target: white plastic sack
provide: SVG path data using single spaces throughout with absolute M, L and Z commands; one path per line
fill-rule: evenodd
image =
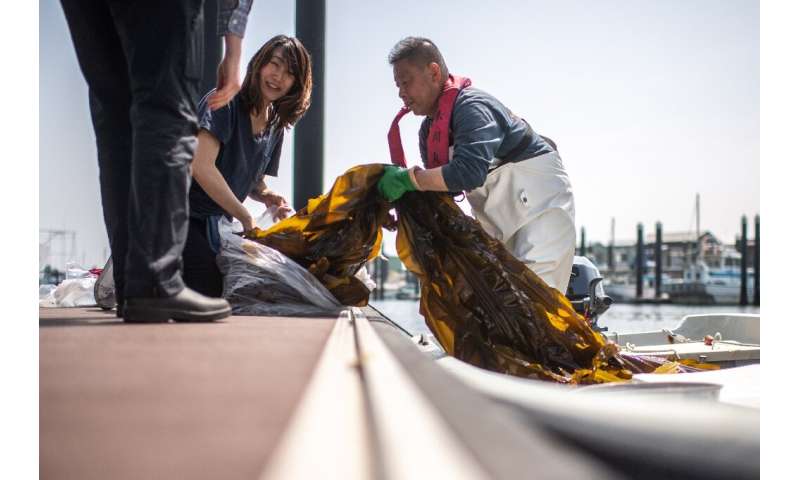
M 56 289 L 56 285 L 52 284 L 45 284 L 39 286 L 39 307 L 56 307 L 55 301 L 51 293 Z
M 53 289 L 48 289 L 47 293 L 43 292 L 40 286 L 40 299 L 39 303 L 40 307 L 87 307 L 96 305 L 94 294 L 94 287 L 97 277 L 92 274 L 88 271 L 73 263 L 69 263 L 66 267 L 66 279 Z
M 321 282 L 304 268 L 278 251 L 250 240 L 244 239 L 233 233 L 242 231 L 240 224 L 229 222 L 223 218 L 220 222 L 221 251 L 217 258 L 217 263 L 223 275 L 223 296 L 230 302 L 234 314 L 241 315 L 285 316 L 337 316 L 344 307 L 324 286 Z M 266 215 L 257 221 L 260 227 L 271 219 L 265 219 Z
M 370 292 L 378 286 L 370 276 L 366 268 L 366 266 L 362 266 L 355 274 L 355 278 L 362 282 Z
M 277 207 L 269 207 L 261 217 L 257 218 L 255 222 L 258 227 L 263 230 L 269 229 L 275 222 L 274 217 Z M 373 290 L 378 286 L 369 274 L 366 266 L 362 266 L 355 274 L 355 278 L 362 282 L 369 291 Z M 220 231 L 224 230 L 230 232 L 238 232 L 242 231 L 241 223 L 234 219 L 232 223 L 223 218 L 220 223 Z M 294 210 L 290 210 L 289 215 L 295 214 Z

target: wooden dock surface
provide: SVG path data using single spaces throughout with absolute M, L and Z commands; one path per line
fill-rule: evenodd
M 124 323 L 111 313 L 94 308 L 40 309 L 40 395 L 39 400 L 40 478 L 120 479 L 131 478 L 173 478 L 212 479 L 257 478 L 261 473 L 307 383 L 336 318 L 232 317 L 218 323 L 133 325 Z

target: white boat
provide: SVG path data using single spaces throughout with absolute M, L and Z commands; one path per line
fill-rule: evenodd
M 622 279 L 611 279 L 603 281 L 603 286 L 605 293 L 618 303 L 632 303 L 644 300 L 655 300 L 655 261 L 647 261 L 645 267 L 642 278 L 642 292 L 641 297 L 637 297 L 636 292 L 636 281 L 634 277 L 629 277 Z M 666 293 L 663 286 L 672 281 L 666 274 L 662 274 L 662 285 L 660 298 L 657 300 L 664 301 L 670 299 Z
M 741 254 L 733 249 L 725 248 L 718 257 L 700 259 L 686 271 L 682 280 L 665 284 L 663 289 L 673 301 L 682 303 L 725 304 L 738 304 L 740 299 L 741 283 Z M 748 299 L 752 300 L 754 293 L 754 272 L 748 268 L 747 277 L 747 293 Z
M 722 366 L 719 370 L 677 374 L 638 374 L 628 383 L 575 387 L 519 378 L 483 370 L 449 356 L 439 355 L 437 364 L 467 385 L 515 412 L 521 421 L 533 428 L 539 428 L 588 449 L 634 478 L 759 478 L 760 442 L 760 316 L 749 314 L 689 315 L 673 330 L 628 334 L 607 333 L 608 338 L 617 342 L 628 351 L 664 357 L 690 358 Z M 705 340 L 707 335 L 714 339 L 709 346 Z M 426 352 L 436 354 L 429 345 Z
M 718 314 L 698 314 L 685 316 L 676 328 L 657 331 L 633 333 L 604 332 L 604 336 L 610 341 L 616 343 L 625 352 L 676 360 L 689 359 L 718 366 L 720 370 L 669 375 L 639 374 L 634 376 L 634 383 L 645 383 L 668 379 L 671 383 L 694 382 L 699 375 L 708 380 L 719 372 L 760 364 L 760 314 L 744 314 L 736 313 Z M 431 334 L 417 342 L 422 350 L 438 359 L 447 358 Z M 745 400 L 734 399 L 730 403 L 741 404 L 745 403 L 758 409 L 759 404 L 758 397 Z M 721 395 L 720 400 L 730 399 L 728 395 Z M 725 379 L 731 378 L 730 373 L 725 373 Z
M 616 303 L 630 303 L 639 302 L 643 300 L 655 300 L 655 289 L 652 285 L 651 281 L 645 279 L 643 285 L 642 293 L 641 297 L 637 297 L 636 292 L 636 286 L 635 282 L 625 281 L 627 282 L 604 283 L 604 287 L 606 294 L 612 298 Z M 668 295 L 663 290 L 663 282 L 661 296 L 658 300 L 665 301 L 669 299 Z
M 620 334 L 616 332 L 605 332 L 605 337 L 617 344 L 625 351 L 667 358 L 688 359 L 714 364 L 726 368 L 756 364 L 760 362 L 760 314 L 739 314 L 705 314 L 685 316 L 676 328 L 649 332 Z

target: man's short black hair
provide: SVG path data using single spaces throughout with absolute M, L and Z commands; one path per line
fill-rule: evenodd
M 443 57 L 441 53 L 437 47 L 430 39 L 421 37 L 406 37 L 398 42 L 392 49 L 388 57 L 389 63 L 393 65 L 400 60 L 408 60 L 420 67 L 426 66 L 430 63 L 436 63 L 440 66 L 444 78 L 446 79 L 449 73 Z

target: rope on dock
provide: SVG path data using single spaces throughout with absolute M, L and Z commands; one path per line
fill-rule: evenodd
M 412 334 L 400 325 L 391 319 L 372 304 L 368 305 L 373 309 L 382 317 L 394 326 L 403 332 L 408 336 L 410 337 L 414 337 L 414 335 Z

